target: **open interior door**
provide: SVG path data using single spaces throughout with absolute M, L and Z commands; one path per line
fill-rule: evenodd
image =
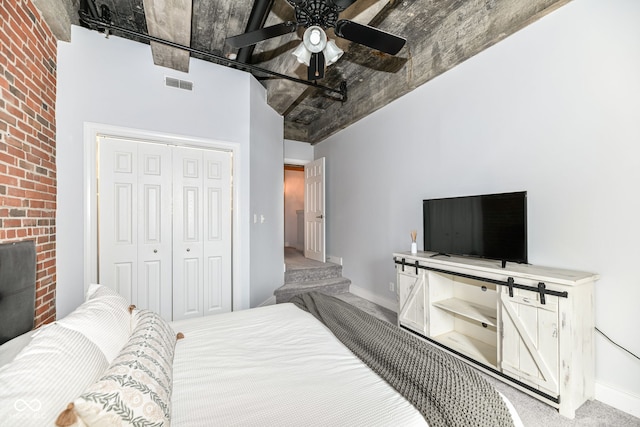
M 304 253 L 305 257 L 319 261 L 325 262 L 325 158 L 323 157 L 312 162 L 306 164 L 304 168 L 305 180 L 304 213 L 304 230 L 305 235 L 304 242 Z

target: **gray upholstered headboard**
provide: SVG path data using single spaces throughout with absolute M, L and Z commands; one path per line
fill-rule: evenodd
M 35 306 L 36 258 L 35 241 L 24 241 L 23 242 L 0 244 L 0 344 L 34 328 Z

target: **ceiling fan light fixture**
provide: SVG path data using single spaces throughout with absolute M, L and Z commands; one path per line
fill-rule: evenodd
M 299 63 L 309 66 L 312 53 L 305 47 L 304 43 L 301 43 L 292 53 L 296 58 Z
M 325 48 L 323 52 L 327 66 L 334 64 L 343 54 L 345 52 L 339 48 L 333 40 L 328 40 Z
M 303 38 L 303 43 L 306 48 L 312 53 L 318 53 L 323 51 L 327 44 L 327 38 L 326 34 L 322 28 L 318 26 L 309 26 L 305 31 Z

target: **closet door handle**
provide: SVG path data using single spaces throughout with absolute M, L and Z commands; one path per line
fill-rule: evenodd
M 189 252 L 190 252 L 190 248 L 187 248 L 186 251 Z
M 159 250 L 155 249 L 154 248 L 153 253 L 157 253 L 158 251 Z

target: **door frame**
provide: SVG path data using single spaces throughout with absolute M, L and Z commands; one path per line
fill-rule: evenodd
M 240 267 L 242 263 L 242 248 L 241 221 L 245 210 L 240 203 L 240 197 L 243 186 L 241 167 L 241 145 L 237 143 L 152 131 L 88 122 L 84 122 L 83 142 L 84 154 L 83 161 L 84 193 L 84 249 L 83 253 L 84 277 L 84 289 L 85 293 L 90 283 L 97 283 L 98 273 L 98 255 L 97 180 L 97 152 L 96 148 L 98 136 L 108 136 L 118 138 L 128 138 L 171 145 L 227 151 L 232 153 L 232 217 L 232 247 L 231 251 L 232 263 L 232 311 L 244 309 L 242 303 L 243 297 L 249 293 L 249 287 L 248 280 L 242 280 L 243 276 Z

